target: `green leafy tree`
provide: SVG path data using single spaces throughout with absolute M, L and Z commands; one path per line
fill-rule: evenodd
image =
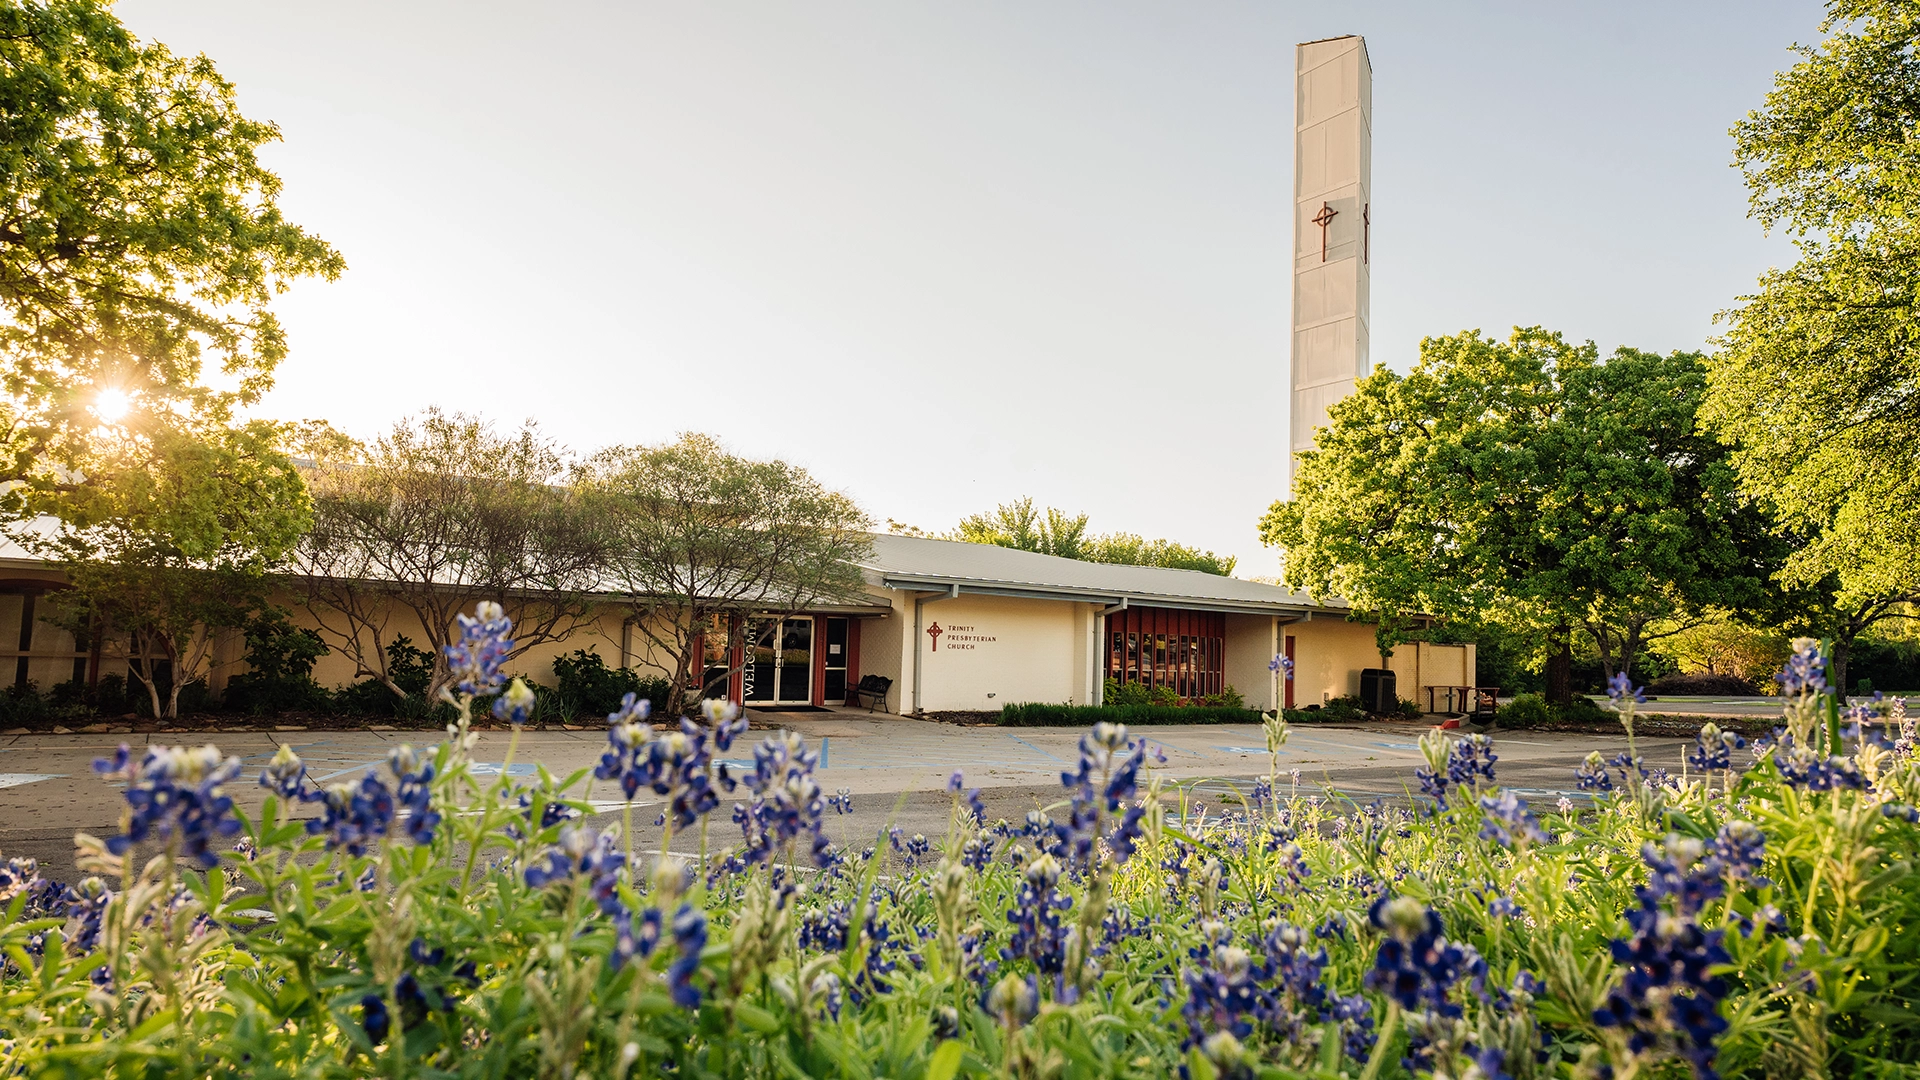
M 1403 629 L 1413 613 L 1492 625 L 1539 642 L 1548 659 L 1549 695 L 1567 701 L 1572 632 L 1590 636 L 1608 674 L 1628 670 L 1641 647 L 1704 611 L 1762 603 L 1771 548 L 1761 517 L 1739 499 L 1724 449 L 1694 429 L 1705 378 L 1698 355 L 1619 349 L 1603 363 L 1592 343 L 1572 344 L 1555 332 L 1519 328 L 1504 344 L 1472 332 L 1422 341 L 1419 364 L 1405 377 L 1380 367 L 1330 412 L 1331 423 L 1300 458 L 1292 499 L 1276 503 L 1261 522 L 1263 541 L 1285 548 L 1285 582 L 1320 595 L 1337 595 Z
M 71 495 L 104 473 L 94 430 L 124 413 L 143 420 L 149 436 L 174 446 L 158 429 L 218 425 L 266 389 L 287 345 L 268 301 L 296 277 L 337 277 L 345 263 L 327 244 L 284 219 L 279 208 L 280 180 L 257 160 L 258 147 L 279 138 L 276 127 L 241 115 L 233 88 L 204 56 L 184 58 L 135 37 L 97 0 L 0 1 L 0 391 L 0 508 L 15 515 L 87 513 Z M 228 384 L 217 390 L 204 380 L 210 364 Z
M 946 538 L 974 543 L 989 544 L 1092 562 L 1197 570 L 1223 576 L 1231 575 L 1236 562 L 1232 556 L 1224 557 L 1164 539 L 1149 540 L 1133 533 L 1088 534 L 1088 514 L 1071 515 L 1052 507 L 1037 510 L 1031 497 L 1024 497 L 1014 502 L 998 505 L 994 510 L 964 517 Z
M 564 485 L 569 462 L 532 423 L 505 434 L 478 417 L 429 409 L 367 444 L 344 440 L 325 426 L 309 425 L 302 433 L 314 508 L 314 528 L 301 540 L 298 569 L 304 602 L 326 643 L 356 665 L 356 676 L 372 676 L 402 700 L 410 694 L 390 666 L 397 632 L 422 634 L 433 662 L 427 697 L 434 698 L 449 679 L 443 651 L 458 631 L 455 617 L 482 599 L 505 602 L 515 622 L 516 655 L 535 645 L 563 640 L 588 619 L 602 556 L 597 533 L 578 500 Z M 400 613 L 411 614 L 418 627 L 393 624 Z
M 270 425 L 255 423 L 232 428 L 217 427 L 198 436 L 165 431 L 156 437 L 95 435 L 120 451 L 100 458 L 115 463 L 69 503 L 69 516 L 51 530 L 25 534 L 29 547 L 60 562 L 72 587 L 60 597 L 70 622 L 80 633 L 123 638 L 132 675 L 148 692 L 155 717 L 177 717 L 180 691 L 208 676 L 219 632 L 244 625 L 261 606 L 267 572 L 281 565 L 311 521 L 306 489 L 293 465 L 278 449 L 279 433 Z
M 1014 502 L 1000 505 L 991 511 L 967 516 L 958 523 L 948 538 L 967 542 L 988 544 L 1067 558 L 1080 559 L 1086 556 L 1088 515 L 1068 515 L 1056 508 L 1036 509 L 1032 497 L 1024 497 Z
M 1727 326 L 1721 351 L 1709 359 L 1709 387 L 1701 422 L 1730 444 L 1743 483 L 1799 544 L 1781 573 L 1786 584 L 1827 595 L 1826 629 L 1845 638 L 1920 595 L 1920 354 L 1920 144 L 1920 9 L 1886 0 L 1831 0 L 1819 45 L 1797 47 L 1799 62 L 1779 75 L 1763 106 L 1733 127 L 1737 159 L 1749 187 L 1751 212 L 1766 229 L 1786 232 L 1798 247 L 1798 262 L 1760 277 L 1757 291 L 1722 316 Z M 1837 636 L 1835 662 L 1845 664 Z
M 580 471 L 577 484 L 601 533 L 609 589 L 621 594 L 634 615 L 631 625 L 644 636 L 671 677 L 668 701 L 683 702 L 690 691 L 717 697 L 718 688 L 699 687 L 698 646 L 720 617 L 742 613 L 796 611 L 814 604 L 864 598 L 864 581 L 857 564 L 871 556 L 870 520 L 850 497 L 826 487 L 800 467 L 781 461 L 758 461 L 731 454 L 709 436 L 688 433 L 668 445 L 613 447 L 594 456 Z

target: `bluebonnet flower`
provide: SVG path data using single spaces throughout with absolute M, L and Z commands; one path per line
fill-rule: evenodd
M 1331 1017 L 1341 1023 L 1343 1035 L 1343 1048 L 1348 1058 L 1357 1061 L 1365 1061 L 1369 1055 L 1376 1040 L 1371 1004 L 1362 994 L 1334 998 L 1330 1011 Z
M 1322 981 L 1322 972 L 1330 957 L 1324 947 L 1314 947 L 1309 931 L 1282 921 L 1271 927 L 1264 941 L 1266 957 L 1265 974 L 1273 979 L 1280 998 L 1267 1001 L 1262 1013 L 1269 1024 L 1277 1030 L 1299 1033 L 1305 1015 L 1298 1010 L 1321 1010 L 1327 1000 L 1327 993 Z
M 1765 853 L 1765 833 L 1757 826 L 1744 820 L 1734 820 L 1723 826 L 1708 849 L 1711 856 L 1717 863 L 1724 876 L 1730 880 L 1753 883 L 1757 887 L 1764 887 L 1768 882 L 1758 875 Z
M 458 615 L 461 639 L 443 649 L 453 682 L 453 689 L 463 695 L 478 697 L 499 693 L 504 681 L 500 669 L 516 644 L 510 638 L 512 623 L 499 603 L 484 601 L 476 605 L 474 616 Z
M 430 785 L 435 775 L 435 765 L 419 758 L 410 745 L 402 744 L 389 752 L 388 765 L 397 778 L 396 805 L 407 812 L 405 828 L 410 840 L 416 844 L 423 845 L 431 843 L 442 815 L 431 806 Z
M 844 950 L 852 919 L 852 910 L 845 901 L 836 900 L 831 902 L 823 909 L 802 918 L 798 933 L 798 943 L 801 948 L 813 948 L 830 953 Z
M 1080 739 L 1077 771 L 1061 773 L 1062 786 L 1103 799 L 1106 812 L 1118 811 L 1123 802 L 1134 797 L 1137 787 L 1139 770 L 1146 762 L 1146 744 L 1144 739 L 1136 743 L 1130 742 L 1125 725 L 1102 722 L 1096 724 Z
M 390 1029 L 390 1017 L 388 1008 L 384 998 L 379 995 L 370 993 L 363 996 L 360 1003 L 362 1011 L 362 1025 L 370 1041 L 375 1044 L 385 1042 Z
M 209 845 L 215 837 L 230 837 L 241 829 L 223 785 L 237 776 L 242 767 L 238 759 L 223 757 L 217 748 L 151 747 L 136 763 L 124 743 L 113 758 L 95 760 L 94 771 L 126 781 L 123 797 L 128 807 L 126 832 L 107 841 L 108 851 L 124 856 L 133 845 L 152 836 L 180 843 L 180 853 L 210 868 L 219 864 Z
M 1056 975 L 1063 971 L 1068 928 L 1062 924 L 1061 913 L 1071 908 L 1073 899 L 1056 888 L 1061 872 L 1060 864 L 1050 854 L 1041 854 L 1024 868 L 1022 886 L 1006 916 L 1015 929 L 1011 941 L 1002 951 L 1003 957 L 1010 960 L 1020 958 L 1030 959 L 1043 974 Z
M 66 913 L 68 920 L 64 935 L 75 952 L 83 955 L 94 950 L 100 943 L 103 919 L 107 908 L 115 895 L 100 877 L 90 877 L 81 881 L 70 893 Z
M 1146 806 L 1137 803 L 1128 807 L 1121 820 L 1107 839 L 1118 863 L 1126 863 L 1137 851 L 1138 841 L 1145 835 Z
M 37 860 L 32 858 L 12 857 L 0 869 L 0 905 L 4 905 L 23 893 L 34 899 L 52 890 L 54 885 L 40 875 Z
M 730 751 L 735 740 L 749 730 L 750 724 L 738 706 L 724 699 L 709 698 L 702 701 L 700 707 L 703 717 L 707 721 L 709 734 L 715 751 L 725 753 Z
M 1372 968 L 1365 977 L 1365 985 L 1391 997 L 1408 1011 L 1427 1009 L 1448 1018 L 1461 1016 L 1461 1007 L 1448 1001 L 1448 993 L 1464 972 L 1470 958 L 1465 950 L 1445 938 L 1441 918 L 1418 900 L 1408 895 L 1390 899 L 1383 895 L 1369 908 L 1372 923 L 1389 935 L 1381 942 Z
M 659 908 L 650 908 L 615 919 L 616 940 L 611 965 L 616 972 L 635 956 L 644 959 L 651 956 L 657 947 L 662 935 L 663 917 Z
M 1644 688 L 1634 686 L 1626 672 L 1622 671 L 1611 676 L 1607 682 L 1607 692 L 1611 707 L 1617 711 L 1621 710 L 1630 702 L 1634 704 L 1646 704 Z
M 853 813 L 851 793 L 850 788 L 839 788 L 834 795 L 827 798 L 828 804 L 834 808 L 837 814 L 843 815 Z
M 1721 868 L 1715 859 L 1703 858 L 1707 848 L 1697 840 L 1669 835 L 1663 851 L 1648 843 L 1642 853 L 1650 871 L 1648 884 L 1637 889 L 1638 904 L 1624 913 L 1634 935 L 1609 943 L 1614 959 L 1627 967 L 1621 981 L 1592 1016 L 1597 1025 L 1624 1029 L 1630 1050 L 1637 1055 L 1673 1054 L 1687 1060 L 1698 1077 L 1714 1079 L 1715 1038 L 1729 1027 L 1717 1010 L 1728 989 L 1725 980 L 1710 972 L 1711 967 L 1731 961 L 1722 943 L 1724 930 L 1703 930 L 1696 917 L 1703 903 L 1722 894 Z
M 342 848 L 355 857 L 365 855 L 369 844 L 386 835 L 396 812 L 396 806 L 392 794 L 370 769 L 357 786 L 343 783 L 329 786 L 324 793 L 324 814 L 306 821 L 306 832 L 315 835 L 325 834 L 329 850 Z
M 992 837 L 985 835 L 977 835 L 967 838 L 962 844 L 960 862 L 968 869 L 977 873 L 984 872 L 993 860 L 995 852 L 995 842 Z
M 619 834 L 612 828 L 596 834 L 584 828 L 569 827 L 562 830 L 558 844 L 547 849 L 522 872 L 529 888 L 541 889 L 558 880 L 568 879 L 577 874 L 588 879 L 590 891 L 603 914 L 618 917 L 626 912 L 618 894 L 619 875 L 626 858 L 618 848 Z
M 815 864 L 825 870 L 839 860 L 823 830 L 826 802 L 813 776 L 819 760 L 817 752 L 808 751 L 801 736 L 791 731 L 765 738 L 754 750 L 755 769 L 743 781 L 753 795 L 749 804 L 736 804 L 733 820 L 740 825 L 747 848 L 742 857 L 749 863 L 767 862 L 778 847 L 803 841 Z
M 671 924 L 671 933 L 679 955 L 669 966 L 667 974 L 670 993 L 675 1002 L 685 1008 L 697 1008 L 702 996 L 700 989 L 692 983 L 700 968 L 701 956 L 708 939 L 708 925 L 704 913 L 684 903 L 676 913 Z
M 496 719 L 503 720 L 516 727 L 524 725 L 530 717 L 537 702 L 537 696 L 523 679 L 515 678 L 506 689 L 495 701 L 492 707 L 492 714 Z
M 1269 669 L 1275 673 L 1282 673 L 1285 680 L 1290 681 L 1294 678 L 1295 664 L 1292 658 L 1281 654 L 1276 654 L 1270 662 Z
M 1501 894 L 1494 894 L 1487 902 L 1487 912 L 1490 918 L 1509 918 L 1518 917 L 1524 914 L 1523 910 L 1513 899 Z
M 1480 836 L 1510 848 L 1515 846 L 1517 840 L 1536 843 L 1546 841 L 1548 837 L 1525 802 L 1510 791 L 1503 791 L 1497 796 L 1481 796 L 1479 803 L 1484 815 Z
M 1457 785 L 1473 785 L 1482 780 L 1491 783 L 1495 780 L 1494 765 L 1499 758 L 1493 751 L 1493 739 L 1485 734 L 1470 734 L 1454 743 L 1449 751 L 1448 762 L 1449 778 Z
M 1746 740 L 1734 731 L 1722 731 L 1716 724 L 1708 723 L 1701 728 L 1696 737 L 1696 745 L 1687 750 L 1686 757 L 1690 768 L 1705 772 L 1716 770 L 1729 770 L 1732 766 L 1732 751 L 1746 747 Z
M 620 709 L 608 716 L 608 748 L 602 755 L 593 773 L 596 779 L 617 781 L 627 800 L 631 802 L 641 787 L 651 784 L 651 757 L 647 747 L 654 734 L 647 722 L 651 709 L 651 701 L 628 692 L 623 698 Z
M 825 972 L 816 977 L 811 987 L 812 994 L 820 1000 L 823 1011 L 830 1018 L 837 1021 L 843 1008 L 843 990 L 842 983 L 838 975 L 832 972 Z
M 1039 1000 L 1038 988 L 1032 975 L 1023 978 L 1009 972 L 982 995 L 982 1008 L 1009 1030 L 1022 1026 L 1037 1015 Z
M 518 818 L 526 824 L 527 829 L 537 832 L 573 820 L 579 816 L 579 812 L 561 801 L 548 799 L 542 806 L 538 825 L 533 822 L 534 799 L 528 793 L 517 794 Z M 519 840 L 528 834 L 518 822 L 509 821 L 504 827 L 505 834 Z M 502 798 L 507 797 L 508 793 L 503 791 Z
M 1826 657 L 1822 655 L 1817 639 L 1800 638 L 1793 641 L 1793 652 L 1783 669 L 1774 677 L 1781 685 L 1783 695 L 1789 697 L 1807 694 L 1820 694 L 1826 691 Z
M 1843 789 L 1866 790 L 1872 786 L 1852 758 L 1836 755 L 1824 758 L 1805 746 L 1792 745 L 1790 736 L 1782 739 L 1774 758 L 1775 766 L 1789 786 L 1815 791 Z
M 303 780 L 306 774 L 305 765 L 291 745 L 283 743 L 259 777 L 260 785 L 283 798 L 301 798 L 304 794 Z
M 1246 950 L 1219 943 L 1209 950 L 1192 950 L 1206 959 L 1202 966 L 1182 968 L 1182 977 L 1189 995 L 1183 1011 L 1190 1030 L 1184 1044 L 1189 1047 L 1200 1043 L 1210 1031 L 1229 1032 L 1238 1037 L 1245 1037 L 1252 1032 L 1251 1018 L 1262 1005 L 1262 996 L 1255 980 L 1266 973 L 1257 969 Z
M 1427 764 L 1416 768 L 1415 775 L 1420 784 L 1422 793 L 1434 799 L 1439 809 L 1447 809 L 1449 788 L 1453 786 L 1477 786 L 1482 779 L 1488 782 L 1494 781 L 1494 763 L 1498 760 L 1490 737 L 1477 734 L 1458 740 L 1450 740 L 1437 729 L 1420 739 L 1420 747 Z

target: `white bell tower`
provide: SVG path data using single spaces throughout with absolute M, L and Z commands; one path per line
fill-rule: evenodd
M 1325 426 L 1328 406 L 1351 392 L 1355 381 L 1370 372 L 1368 322 L 1371 210 L 1371 68 L 1363 38 L 1352 35 L 1299 44 L 1296 49 L 1296 96 L 1292 339 L 1291 343 L 1289 492 L 1294 454 L 1312 447 L 1315 428 Z

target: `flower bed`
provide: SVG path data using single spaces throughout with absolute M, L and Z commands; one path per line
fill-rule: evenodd
M 852 797 L 818 788 L 813 751 L 785 732 L 752 746 L 750 772 L 718 760 L 747 753 L 740 719 L 725 705 L 656 733 L 638 701 L 612 715 L 599 767 L 518 787 L 471 771 L 466 715 L 430 755 L 397 749 L 387 768 L 320 790 L 285 750 L 259 776 L 273 794 L 257 819 L 238 815 L 227 792 L 241 765 L 211 749 L 123 753 L 101 767 L 127 783 L 124 832 L 103 842 L 82 838 L 84 881 L 68 889 L 17 860 L 5 869 L 0 1070 L 8 1075 L 650 1077 L 875 1076 L 1504 1077 L 1892 1075 L 1920 1059 L 1912 1002 L 1920 964 L 1916 766 L 1911 725 L 1890 705 L 1897 744 L 1882 745 L 1865 711 L 1843 719 L 1822 686 L 1811 646 L 1796 655 L 1784 732 L 1761 747 L 1704 728 L 1684 777 L 1594 755 L 1577 772 L 1589 798 L 1537 809 L 1498 785 L 1495 743 L 1428 734 L 1415 805 L 1392 808 L 1294 788 L 1276 765 L 1286 723 L 1266 724 L 1276 766 L 1241 802 L 1205 807 L 1155 773 L 1146 745 L 1110 723 L 1091 729 L 1053 807 L 994 824 L 955 774 L 952 829 L 943 842 L 894 835 L 834 844 L 831 823 Z M 508 627 L 494 608 L 469 621 L 454 658 L 464 696 L 495 694 L 500 719 L 523 722 L 531 695 L 496 672 Z M 631 800 L 646 794 L 672 833 L 697 833 L 703 861 L 634 851 Z M 589 798 L 623 800 L 622 827 L 583 828 Z M 1621 685 L 1615 700 L 1631 735 L 1635 693 Z

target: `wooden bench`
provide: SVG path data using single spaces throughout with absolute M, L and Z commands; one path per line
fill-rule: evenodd
M 847 703 L 858 706 L 862 697 L 867 698 L 867 704 L 870 714 L 876 704 L 884 706 L 894 680 L 886 677 L 870 674 L 861 677 L 858 684 L 848 692 Z

